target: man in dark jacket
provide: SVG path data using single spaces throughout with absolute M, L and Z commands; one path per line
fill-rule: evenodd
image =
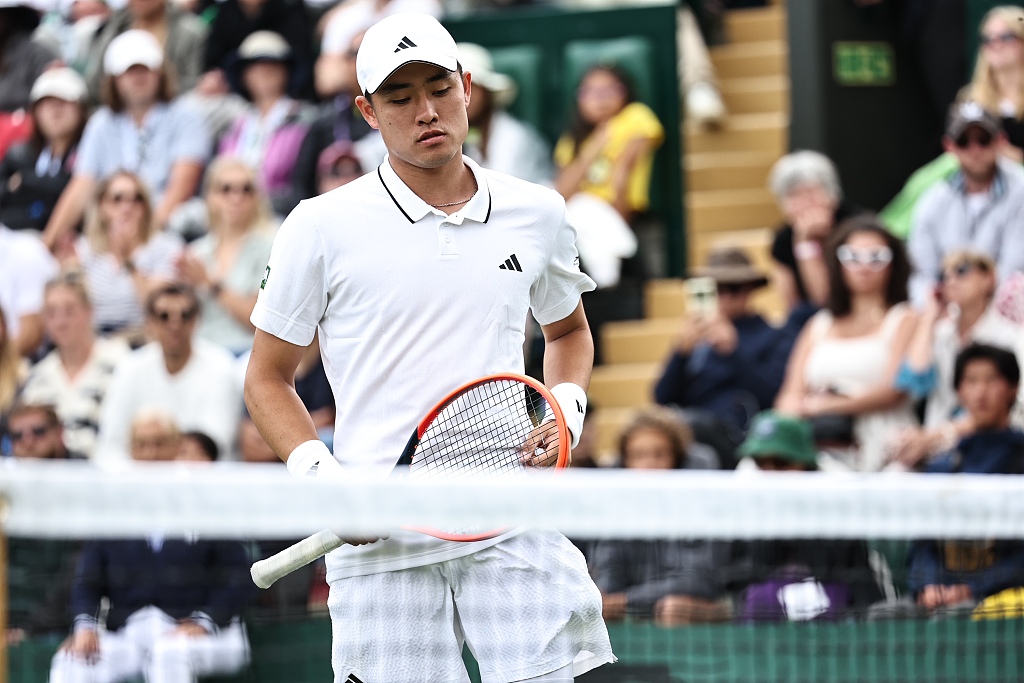
M 751 311 L 749 303 L 752 293 L 767 284 L 767 277 L 752 266 L 748 257 L 739 249 L 730 248 L 712 251 L 705 267 L 697 270 L 696 275 L 712 278 L 717 288 L 717 312 L 709 314 L 691 310 L 687 312 L 677 344 L 655 389 L 656 402 L 665 405 L 673 404 L 686 409 L 699 441 L 706 441 L 704 431 L 729 434 L 733 448 L 740 441 L 750 419 L 760 411 L 771 407 L 783 380 L 787 360 L 795 338 L 793 329 L 772 327 L 763 317 Z M 714 444 L 725 464 L 732 461 L 732 452 L 726 452 L 715 440 Z

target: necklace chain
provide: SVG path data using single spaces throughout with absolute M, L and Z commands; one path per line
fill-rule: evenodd
M 470 201 L 474 195 L 470 195 L 470 196 L 462 200 L 454 202 L 438 204 L 431 204 L 429 205 L 435 208 L 441 208 L 464 204 Z

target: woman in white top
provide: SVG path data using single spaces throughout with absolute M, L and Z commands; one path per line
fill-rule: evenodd
M 76 257 L 84 273 L 94 308 L 94 325 L 100 332 L 133 332 L 141 328 L 144 320 L 144 302 L 154 287 L 175 278 L 174 262 L 183 247 L 181 239 L 175 235 L 157 229 L 148 190 L 137 175 L 120 170 L 101 182 L 87 216 L 84 235 L 77 240 L 75 247 Z
M 902 436 L 898 453 L 899 460 L 909 466 L 915 465 L 923 458 L 951 447 L 962 437 L 974 431 L 969 419 L 960 414 L 960 406 L 954 386 L 954 367 L 957 354 L 972 343 L 988 344 L 1014 351 L 1020 364 L 1024 365 L 1024 328 L 1003 317 L 992 304 L 996 288 L 996 265 L 987 254 L 968 250 L 957 250 L 948 254 L 943 261 L 942 277 L 933 297 L 928 301 L 897 378 L 897 385 L 915 397 L 927 399 L 923 429 L 909 430 Z M 1015 415 L 1018 425 L 1021 417 L 1019 409 Z
M 886 466 L 891 454 L 891 443 L 896 433 L 917 423 L 907 394 L 894 388 L 894 379 L 918 320 L 906 303 L 910 266 L 902 243 L 885 230 L 873 216 L 862 216 L 845 221 L 832 236 L 826 248 L 826 261 L 829 272 L 830 292 L 827 306 L 810 320 L 800 336 L 789 362 L 786 378 L 775 405 L 779 411 L 815 420 L 828 416 L 851 416 L 854 445 L 833 451 L 835 464 L 858 471 L 877 471 Z
M 190 245 L 176 262 L 180 279 L 196 288 L 201 295 L 203 312 L 196 333 L 201 337 L 219 344 L 238 356 L 250 349 L 253 341 L 254 329 L 249 320 L 269 258 L 275 231 L 268 200 L 260 188 L 255 170 L 239 159 L 225 156 L 216 158 L 208 170 L 205 183 L 205 196 L 209 222 L 207 234 Z
M 119 338 L 96 338 L 92 324 L 93 309 L 82 275 L 76 272 L 68 272 L 49 282 L 44 293 L 43 320 L 46 331 L 55 348 L 32 368 L 22 395 L 22 402 L 53 406 L 63 425 L 65 446 L 72 453 L 91 458 L 95 447 L 101 404 L 116 365 L 129 351 L 128 345 Z

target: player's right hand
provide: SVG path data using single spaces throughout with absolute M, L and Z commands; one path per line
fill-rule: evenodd
M 348 530 L 341 528 L 336 529 L 332 528 L 331 531 L 347 545 L 358 546 L 371 544 L 381 540 L 386 540 L 391 536 L 387 531 L 377 534 L 372 534 L 364 536 L 352 536 Z
M 99 650 L 99 638 L 96 630 L 89 628 L 76 630 L 64 643 L 61 647 L 73 656 L 88 660 L 93 660 L 98 656 Z

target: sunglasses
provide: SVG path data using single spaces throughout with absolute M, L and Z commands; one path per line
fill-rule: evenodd
M 1012 32 L 1006 32 L 1002 33 L 989 35 L 987 34 L 982 34 L 980 38 L 980 44 L 985 47 L 996 45 L 996 44 L 1007 45 L 1022 39 Z
M 855 249 L 847 245 L 842 245 L 837 250 L 837 257 L 842 266 L 849 268 L 857 268 L 862 267 L 874 272 L 879 272 L 883 270 L 892 262 L 893 254 L 891 249 L 887 246 L 871 248 Z
M 994 136 L 989 132 L 981 130 L 972 135 L 969 131 L 962 134 L 955 139 L 954 144 L 961 149 L 967 149 L 972 143 L 984 148 L 988 148 L 994 142 Z
M 144 202 L 144 197 L 140 191 L 135 193 L 115 193 L 107 196 L 106 200 L 114 204 L 121 204 L 125 203 L 140 204 Z
M 174 311 L 154 311 L 153 315 L 158 320 L 164 323 L 168 323 L 173 319 L 186 323 L 190 322 L 196 317 L 197 313 L 196 309 L 192 308 L 193 309 L 186 309 L 180 312 Z
M 716 286 L 719 294 L 725 294 L 736 295 L 749 292 L 753 290 L 752 286 L 748 284 L 738 283 L 717 283 Z
M 10 431 L 9 434 L 11 441 L 15 443 L 19 442 L 30 435 L 36 438 L 40 438 L 44 436 L 50 431 L 51 427 L 47 425 L 42 425 L 15 431 Z
M 220 184 L 216 189 L 217 192 L 224 195 L 231 194 L 237 194 L 247 196 L 251 195 L 255 192 L 255 188 L 253 184 L 248 182 L 240 185 L 233 185 L 229 183 Z
M 981 269 L 981 267 L 977 264 L 965 261 L 944 270 L 940 273 L 939 280 L 942 282 L 955 278 L 962 278 L 975 269 Z

